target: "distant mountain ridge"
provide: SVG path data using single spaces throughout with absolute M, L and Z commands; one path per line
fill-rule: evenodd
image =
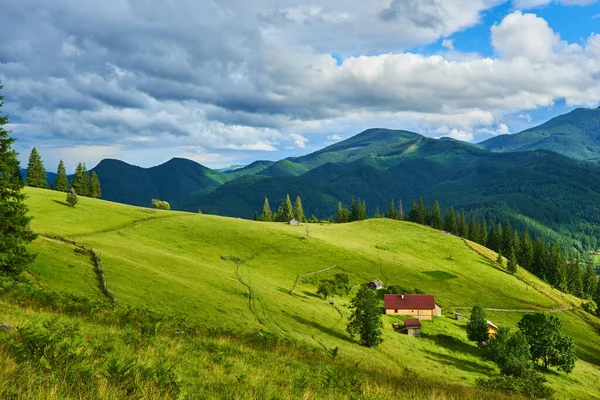
M 478 144 L 483 149 L 494 152 L 528 151 L 541 149 L 553 151 L 572 158 L 600 162 L 600 107 L 595 109 L 578 108 L 566 114 L 558 116 L 540 125 L 515 134 L 496 136 Z
M 474 214 L 496 220 L 508 218 L 519 227 L 525 227 L 540 235 L 569 234 L 579 245 L 590 246 L 600 235 L 600 190 L 596 188 L 600 175 L 600 165 L 583 160 L 596 160 L 600 122 L 600 109 L 578 109 L 520 133 L 496 137 L 475 145 L 447 138 L 432 139 L 410 131 L 373 128 L 305 156 L 288 158 L 278 161 L 257 161 L 244 167 L 216 171 L 192 161 L 177 158 L 152 168 L 136 167 L 117 160 L 104 160 L 94 168 L 101 180 L 104 199 L 148 207 L 152 198 L 159 198 L 170 202 L 173 208 L 249 218 L 261 212 L 264 198 L 268 197 L 274 210 L 286 194 L 301 196 L 307 213 L 324 219 L 334 214 L 339 200 L 347 206 L 353 196 L 367 201 L 369 215 L 386 210 L 391 199 L 402 200 L 407 214 L 411 203 L 421 197 L 430 204 L 439 199 L 443 208 L 453 206 Z

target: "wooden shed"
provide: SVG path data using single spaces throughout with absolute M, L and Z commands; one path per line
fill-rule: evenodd
M 441 308 L 435 301 L 433 295 L 394 294 L 386 294 L 384 297 L 384 307 L 386 311 L 386 314 L 397 315 L 404 315 L 413 316 L 419 319 L 432 320 L 434 316 L 441 316 Z
M 495 337 L 497 333 L 498 329 L 498 327 L 494 324 L 491 321 L 487 320 L 488 329 L 488 333 L 489 337 Z
M 404 321 L 404 326 L 409 336 L 421 336 L 422 332 L 422 327 L 419 319 L 409 319 Z
M 298 226 L 300 225 L 300 222 L 299 221 L 295 219 L 292 219 L 288 221 L 289 225 Z

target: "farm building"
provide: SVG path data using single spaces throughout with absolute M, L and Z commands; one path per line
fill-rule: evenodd
M 375 290 L 379 290 L 383 288 L 383 284 L 381 280 L 373 280 L 368 284 L 368 288 Z
M 498 330 L 498 327 L 491 322 L 492 321 L 487 320 L 488 329 L 488 333 L 489 337 L 495 337 Z
M 289 225 L 297 226 L 301 224 L 300 223 L 299 221 L 295 219 L 292 219 L 288 221 Z
M 408 319 L 404 321 L 404 327 L 406 331 L 409 336 L 421 336 L 422 332 L 422 327 L 419 319 Z
M 413 316 L 419 319 L 432 320 L 434 316 L 441 316 L 441 308 L 435 301 L 433 295 L 391 294 L 386 294 L 384 297 L 384 307 L 386 311 L 386 314 L 397 315 L 406 315 Z

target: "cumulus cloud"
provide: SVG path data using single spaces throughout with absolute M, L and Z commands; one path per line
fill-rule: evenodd
M 376 126 L 415 130 L 434 136 L 445 135 L 466 140 L 507 131 L 503 116 L 550 105 L 557 99 L 564 99 L 568 105 L 595 105 L 600 91 L 600 37 L 593 34 L 579 44 L 565 42 L 542 17 L 515 10 L 490 29 L 494 58 L 450 51 L 437 55 L 426 55 L 404 50 L 442 41 L 443 47 L 453 50 L 452 34 L 479 23 L 482 13 L 500 2 L 493 0 L 466 0 L 459 2 L 436 0 L 320 1 L 318 7 L 294 0 L 282 4 L 259 0 L 252 2 L 233 0 L 226 2 L 112 0 L 93 2 L 23 0 L 5 4 L 0 20 L 5 32 L 0 45 L 0 80 L 5 84 L 6 108 L 23 148 L 45 143 L 68 157 L 110 155 L 139 160 L 141 151 L 158 161 L 170 155 L 187 154 L 210 163 L 237 157 L 255 157 L 257 151 L 274 152 L 290 147 L 304 150 L 312 135 L 339 141 L 340 137 L 327 132 L 355 133 L 364 128 Z M 79 146 L 88 152 L 70 152 L 64 149 Z M 195 154 L 188 149 L 203 149 Z
M 548 5 L 552 3 L 557 3 L 562 5 L 571 6 L 577 5 L 580 6 L 588 5 L 597 2 L 597 0 L 513 0 L 513 6 L 518 9 L 529 9 Z

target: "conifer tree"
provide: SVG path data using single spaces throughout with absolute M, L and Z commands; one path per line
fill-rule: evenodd
M 32 218 L 27 215 L 28 211 L 23 191 L 24 183 L 21 176 L 19 162 L 15 150 L 11 147 L 15 139 L 10 136 L 10 132 L 4 128 L 8 121 L 8 117 L 0 112 L 0 274 L 19 275 L 36 257 L 28 252 L 27 245 L 37 237 L 29 229 L 29 223 Z M 3 96 L 0 96 L 0 111 L 3 105 Z
M 467 237 L 468 231 L 468 227 L 467 225 L 465 216 L 464 211 L 462 211 L 459 217 L 457 222 L 458 228 L 458 235 L 462 237 Z
M 366 203 L 363 199 L 362 203 L 359 197 L 357 206 L 358 210 L 358 220 L 364 220 L 368 218 L 366 207 Z
M 359 219 L 358 214 L 358 207 L 355 201 L 354 197 L 353 196 L 351 200 L 350 211 L 349 222 L 357 221 Z
M 502 229 L 501 243 L 501 247 L 503 254 L 507 254 L 508 255 L 510 253 L 513 241 L 513 236 L 510 223 L 507 219 Z
M 394 200 L 392 198 L 390 205 L 390 207 L 388 211 L 385 216 L 390 219 L 398 219 L 398 214 L 396 211 Z
M 398 208 L 397 217 L 396 219 L 400 220 L 404 220 L 404 216 L 403 205 L 401 198 L 398 203 Z
M 595 272 L 593 265 L 587 262 L 583 278 L 583 294 L 585 298 L 592 298 L 594 295 L 595 289 L 598 283 L 598 279 Z
M 487 247 L 492 250 L 496 252 L 500 252 L 500 244 L 498 238 L 499 236 L 496 229 L 496 224 L 492 222 L 488 236 L 487 243 Z
M 457 223 L 455 215 L 454 207 L 450 207 L 450 208 L 446 213 L 445 221 L 444 226 L 444 230 L 448 232 L 453 234 L 457 234 L 458 232 Z
M 379 210 L 379 208 L 377 205 L 376 210 L 374 216 L 374 218 L 380 218 L 382 217 Z
M 72 207 L 75 207 L 78 202 L 78 197 L 74 189 L 72 187 L 71 189 L 67 194 L 66 200 L 68 204 Z
M 72 187 L 75 191 L 76 194 L 85 196 L 88 195 L 88 173 L 84 163 L 79 162 L 77 166 L 74 178 L 72 183 Z
M 417 206 L 417 220 L 413 222 L 415 222 L 420 223 L 418 224 L 425 225 L 426 223 L 427 211 L 426 209 L 422 198 L 420 198 L 418 203 Z
M 287 194 L 285 199 L 283 203 L 282 204 L 282 209 L 283 213 L 282 215 L 283 221 L 281 222 L 286 222 L 292 219 L 293 217 L 293 208 L 291 200 L 289 194 Z
M 57 175 L 55 185 L 55 190 L 65 192 L 68 190 L 68 180 L 65 167 L 64 164 L 62 160 L 60 160 L 57 171 Z
M 95 171 L 93 171 L 91 176 L 89 189 L 89 193 L 90 197 L 99 198 L 102 196 L 102 193 L 99 179 Z
M 512 246 L 514 250 L 516 255 L 517 255 L 517 259 L 520 252 L 520 239 L 517 231 L 515 230 L 513 233 L 513 239 L 512 237 L 511 248 Z
M 483 218 L 481 222 L 480 229 L 480 240 L 478 243 L 484 246 L 487 246 L 488 242 L 487 222 L 485 218 Z
M 567 266 L 567 286 L 570 293 L 578 297 L 582 297 L 582 279 L 580 262 L 579 253 L 576 254 L 571 248 L 569 260 Z
M 304 213 L 300 196 L 298 195 L 296 198 L 293 210 L 293 214 L 294 218 L 300 222 L 304 222 L 305 221 L 305 217 Z
M 516 256 L 515 249 L 511 246 L 510 252 L 508 256 L 507 265 L 507 271 L 511 274 L 513 274 L 517 272 L 517 260 Z
M 496 260 L 496 264 L 501 267 L 505 266 L 504 265 L 504 260 L 502 255 L 502 251 L 500 250 L 499 249 L 498 254 Z
M 27 171 L 27 175 L 26 182 L 28 186 L 40 188 L 46 188 L 48 185 L 46 180 L 47 176 L 42 160 L 36 148 L 34 146 L 30 154 L 28 166 Z
M 548 250 L 546 246 L 539 237 L 535 239 L 534 246 L 534 254 L 532 267 L 530 271 L 543 280 L 549 281 L 548 270 Z
M 262 213 L 260 217 L 260 221 L 271 222 L 273 219 L 273 214 L 271 210 L 269 202 L 267 197 L 265 197 L 263 207 Z
M 522 232 L 521 238 L 519 264 L 528 271 L 532 272 L 532 266 L 534 259 L 534 252 L 533 243 L 531 238 L 527 230 Z
M 348 222 L 349 214 L 348 210 L 346 210 L 343 206 L 341 202 L 338 202 L 338 207 L 335 220 L 336 223 L 344 223 Z
M 550 283 L 556 288 L 562 291 L 566 291 L 566 264 L 564 254 L 560 248 L 557 243 L 553 243 L 551 248 L 550 255 L 550 264 L 549 262 L 550 269 L 549 273 Z
M 469 223 L 468 234 L 468 239 L 479 244 L 480 240 L 479 225 L 476 220 L 475 216 L 471 216 Z
M 439 202 L 436 200 L 433 206 L 433 208 L 431 216 L 431 227 L 439 230 L 443 229 L 443 225 L 441 211 L 440 209 Z

